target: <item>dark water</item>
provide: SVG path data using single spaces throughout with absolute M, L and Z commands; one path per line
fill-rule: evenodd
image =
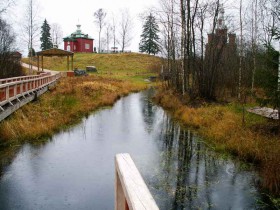
M 175 122 L 160 108 L 152 104 L 150 100 L 150 91 L 130 95 L 122 99 L 115 104 L 113 108 L 100 111 L 83 120 L 83 122 L 67 131 L 56 135 L 46 143 L 38 145 L 26 144 L 21 148 L 10 162 L 1 168 L 2 175 L 0 179 L 0 209 L 18 209 L 22 210 L 53 209 L 71 209 L 75 210 L 92 209 L 97 210 L 114 209 L 114 154 L 125 152 L 130 153 L 153 195 L 161 209 L 257 209 L 262 202 L 262 198 L 255 185 L 257 177 L 242 164 L 217 154 L 210 150 L 198 136 L 189 130 L 181 127 Z

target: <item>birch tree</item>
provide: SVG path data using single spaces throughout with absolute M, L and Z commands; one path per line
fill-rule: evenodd
M 242 3 L 243 5 L 243 0 L 240 0 L 239 11 L 239 16 L 240 32 L 240 47 L 239 64 L 239 69 L 238 86 L 238 99 L 241 100 L 241 87 L 242 83 L 241 85 L 242 79 L 242 71 L 243 55 L 243 15 L 242 10 L 243 6 Z
M 258 0 L 252 0 L 252 9 L 251 7 L 252 13 L 252 41 L 253 59 L 253 66 L 252 79 L 251 92 L 253 95 L 255 83 L 255 76 L 257 64 L 256 61 L 257 47 L 257 43 L 258 23 Z
M 28 47 L 29 61 L 29 73 L 31 73 L 32 69 L 32 60 L 34 48 L 34 45 L 37 44 L 39 35 L 40 33 L 40 29 L 38 13 L 39 13 L 39 6 L 37 1 L 35 0 L 28 0 L 26 8 L 24 20 L 22 26 L 24 36 L 23 37 L 27 43 Z
M 131 42 L 133 38 L 132 36 L 133 24 L 132 19 L 131 17 L 128 9 L 123 9 L 121 13 L 121 17 L 119 27 L 119 38 L 118 42 L 121 47 L 121 51 L 124 52 L 125 49 L 129 46 L 130 46 Z
M 112 32 L 113 46 L 113 51 L 115 54 L 116 50 L 117 39 L 116 32 L 116 22 L 114 14 L 113 13 L 112 22 Z
M 101 46 L 101 34 L 102 30 L 106 23 L 105 24 L 105 20 L 107 13 L 101 8 L 97 10 L 94 14 L 95 22 L 97 25 L 99 29 L 99 47 L 98 51 L 100 54 Z
M 109 53 L 110 49 L 110 43 L 112 38 L 111 31 L 112 33 L 112 28 L 110 24 L 107 24 L 106 28 L 104 29 L 106 29 L 105 32 L 106 45 L 107 49 L 107 53 Z
M 187 75 L 188 73 L 186 67 L 187 67 L 186 62 L 187 64 L 187 48 L 189 45 L 190 44 L 186 42 L 190 40 L 187 38 L 187 34 L 186 11 L 186 1 L 184 0 L 180 0 L 180 5 L 181 23 L 181 64 L 182 80 L 183 78 L 182 85 L 182 90 L 183 96 L 185 93 L 186 88 L 187 89 L 186 84 L 187 86 Z M 189 7 L 189 0 L 187 0 L 188 4 Z M 189 23 L 188 26 L 189 28 Z M 188 16 L 189 18 L 189 15 Z M 189 32 L 189 29 L 188 30 Z
M 58 47 L 61 42 L 62 42 L 63 36 L 63 32 L 61 27 L 62 26 L 57 23 L 53 23 L 52 25 L 51 23 L 51 36 L 52 42 L 54 46 Z

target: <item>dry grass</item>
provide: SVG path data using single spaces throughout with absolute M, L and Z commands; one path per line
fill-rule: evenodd
M 237 156 L 243 160 L 253 162 L 258 166 L 261 176 L 263 179 L 262 183 L 265 188 L 269 189 L 269 191 L 279 196 L 280 190 L 280 139 L 279 135 L 255 131 L 257 130 L 253 128 L 257 125 L 264 125 L 268 123 L 268 120 L 250 113 L 246 113 L 246 124 L 242 126 L 242 119 L 241 108 L 237 105 L 233 104 L 229 105 L 207 105 L 197 108 L 192 108 L 184 105 L 172 91 L 166 91 L 160 90 L 155 99 L 157 103 L 172 111 L 175 117 L 185 124 L 199 129 L 198 130 L 217 150 L 228 151 Z
M 16 144 L 29 139 L 31 140 L 38 139 L 44 136 L 50 136 L 55 132 L 80 120 L 85 115 L 98 108 L 111 105 L 122 96 L 126 95 L 131 92 L 139 91 L 147 87 L 143 84 L 137 84 L 121 80 L 111 79 L 94 76 L 89 76 L 87 77 L 62 78 L 56 88 L 40 97 L 38 101 L 29 104 L 23 107 L 6 120 L 0 123 L 0 133 L 2 145 Z

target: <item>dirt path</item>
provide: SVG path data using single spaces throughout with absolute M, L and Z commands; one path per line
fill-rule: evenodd
M 51 74 L 55 74 L 60 73 L 60 72 L 52 70 L 47 69 L 43 69 L 44 72 L 50 72 Z M 21 65 L 26 68 L 29 68 L 29 64 L 26 63 L 22 63 Z M 38 71 L 38 67 L 33 65 L 32 68 L 32 70 L 37 71 Z M 41 71 L 41 68 L 40 69 Z

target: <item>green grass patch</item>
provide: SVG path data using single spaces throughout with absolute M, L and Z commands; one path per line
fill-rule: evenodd
M 134 74 L 145 73 L 153 71 L 160 69 L 161 63 L 161 59 L 155 56 L 137 53 L 112 54 L 107 54 L 85 53 L 75 53 L 74 55 L 73 64 L 74 68 L 84 69 L 88 66 L 96 66 L 99 73 L 104 74 L 114 73 L 115 74 Z M 45 57 L 44 60 L 44 68 L 61 71 L 67 71 L 67 59 L 63 57 Z M 28 58 L 24 58 L 22 62 L 28 62 Z M 34 60 L 34 65 L 37 65 L 37 61 Z

